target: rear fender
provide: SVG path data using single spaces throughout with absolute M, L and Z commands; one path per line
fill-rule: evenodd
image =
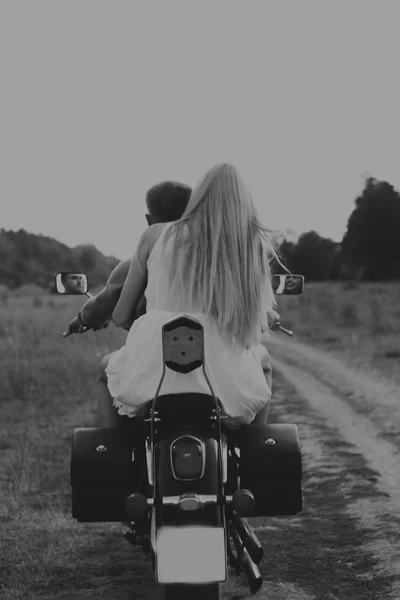
M 224 508 L 222 502 L 222 491 L 220 467 L 220 450 L 218 441 L 211 437 L 203 437 L 197 432 L 187 431 L 157 441 L 155 445 L 155 474 L 154 505 L 151 512 L 151 540 L 155 554 L 155 574 L 158 584 L 208 584 L 226 581 L 227 575 L 227 539 Z M 176 441 L 186 436 L 194 448 L 201 448 L 203 464 L 194 463 L 194 471 L 198 471 L 200 477 L 190 478 L 190 468 L 186 470 L 187 480 L 178 477 L 183 472 L 174 468 L 173 448 Z
M 203 437 L 199 433 L 191 431 L 169 436 L 165 439 L 158 440 L 154 448 L 155 482 L 155 492 L 154 496 L 156 511 L 156 525 L 191 524 L 197 524 L 217 526 L 223 524 L 223 515 L 221 498 L 223 491 L 221 483 L 219 442 L 211 437 Z M 193 474 L 197 475 L 191 478 L 190 467 L 186 479 L 182 479 L 179 469 L 175 468 L 174 449 L 179 443 L 188 441 L 188 448 L 201 449 L 201 466 L 195 458 Z M 185 494 L 199 498 L 200 507 L 195 510 L 183 510 L 180 505 L 179 500 Z M 163 498 L 171 498 L 176 497 L 176 505 L 163 503 Z M 218 502 L 211 502 L 210 497 L 215 497 Z

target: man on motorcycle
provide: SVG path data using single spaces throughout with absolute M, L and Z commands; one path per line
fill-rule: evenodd
M 131 258 L 120 262 L 111 273 L 105 287 L 95 296 L 86 302 L 79 313 L 69 324 L 68 329 L 69 333 L 75 333 L 83 326 L 90 328 L 99 328 L 110 321 L 114 309 L 118 301 L 131 264 Z M 167 181 L 156 185 L 149 189 L 146 195 L 146 204 L 149 214 L 145 214 L 147 222 L 149 226 L 157 223 L 173 221 L 180 219 L 186 207 L 192 190 L 189 186 L 177 182 Z M 146 312 L 146 300 L 143 292 L 131 316 L 130 322 L 124 325 L 124 329 L 129 330 L 133 322 Z

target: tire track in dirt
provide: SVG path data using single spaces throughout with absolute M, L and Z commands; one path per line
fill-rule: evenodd
M 353 447 L 340 437 L 335 429 L 327 427 L 325 419 L 300 397 L 296 390 L 275 371 L 273 401 L 268 421 L 294 423 L 298 425 L 303 458 L 303 511 L 295 517 L 251 519 L 266 553 L 259 569 L 266 580 L 260 597 L 270 600 L 280 599 L 279 590 L 291 590 L 285 598 L 297 598 L 295 591 L 299 591 L 307 597 L 319 600 L 372 600 L 389 598 L 390 577 L 369 577 L 370 569 L 377 563 L 373 553 L 365 549 L 370 537 L 370 531 L 362 527 L 357 519 L 347 512 L 348 503 L 360 497 L 378 498 L 382 494 L 375 489 L 376 475 L 366 464 L 364 459 L 354 451 Z M 252 598 L 248 594 L 240 598 Z
M 368 418 L 362 405 L 363 393 L 367 403 L 372 400 L 368 392 L 368 378 L 364 378 L 361 390 L 359 385 L 362 374 L 351 371 L 328 355 L 301 344 L 273 339 L 271 346 L 274 367 L 290 385 L 299 397 L 298 402 L 307 403 L 314 415 L 324 419 L 327 432 L 334 432 L 338 442 L 331 447 L 338 458 L 347 451 L 349 460 L 359 463 L 359 471 L 352 482 L 346 480 L 347 473 L 343 470 L 342 491 L 349 498 L 344 512 L 355 519 L 361 529 L 366 532 L 361 547 L 363 551 L 375 558 L 365 573 L 358 573 L 356 577 L 372 581 L 386 581 L 389 587 L 380 597 L 395 600 L 400 599 L 400 480 L 398 447 L 384 438 L 379 427 L 379 418 Z M 397 419 L 398 405 L 394 396 L 384 396 L 383 403 L 386 411 L 393 404 L 395 421 Z M 370 480 L 375 492 L 365 490 L 366 479 Z M 314 463 L 315 477 L 318 478 L 318 465 Z M 343 398 L 343 384 L 346 388 L 345 401 Z M 340 600 L 349 597 L 339 596 Z M 356 408 L 361 407 L 362 414 Z

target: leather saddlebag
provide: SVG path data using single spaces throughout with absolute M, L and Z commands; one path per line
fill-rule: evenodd
M 120 428 L 77 428 L 74 432 L 72 446 L 71 462 L 72 516 L 80 522 L 96 522 L 129 521 L 124 509 L 124 501 L 129 494 L 135 491 L 135 486 L 137 481 L 136 466 L 133 460 L 132 434 L 128 431 Z
M 281 516 L 294 515 L 302 510 L 302 460 L 297 426 L 293 424 L 268 424 L 264 425 L 247 425 L 240 430 L 237 445 L 240 451 L 239 471 L 242 489 L 249 489 L 254 495 L 256 503 L 253 511 L 250 516 Z

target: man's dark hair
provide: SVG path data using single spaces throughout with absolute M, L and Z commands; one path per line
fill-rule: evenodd
M 181 218 L 187 206 L 192 190 L 189 186 L 178 182 L 168 181 L 157 184 L 149 189 L 146 195 L 146 204 L 149 212 L 152 218 L 159 222 L 168 222 L 175 221 Z

